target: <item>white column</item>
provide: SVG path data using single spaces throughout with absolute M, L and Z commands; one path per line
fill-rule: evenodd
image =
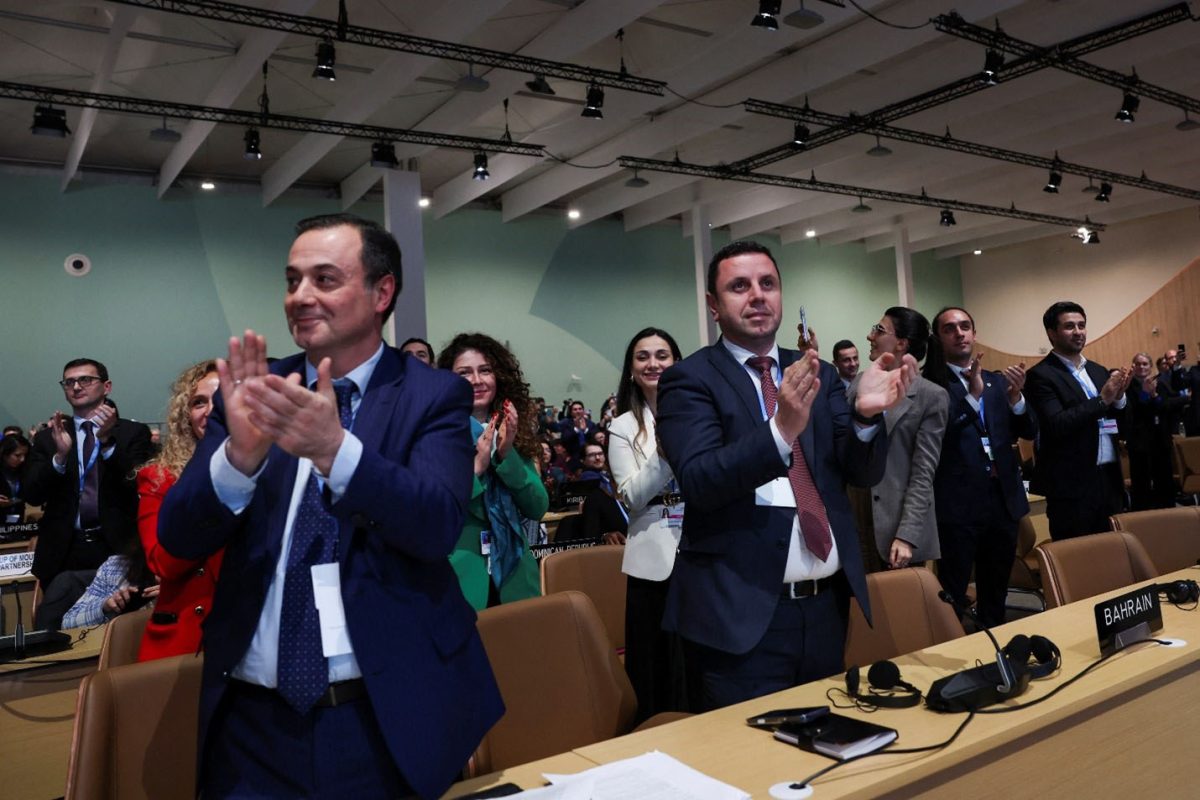
M 898 302 L 900 306 L 913 307 L 913 299 L 914 291 L 913 286 L 911 253 L 907 227 L 900 227 L 896 233 L 895 251 L 896 269 L 898 292 Z
M 422 211 L 419 205 L 421 193 L 418 172 L 384 169 L 383 173 L 385 226 L 398 241 L 402 255 L 402 286 L 393 314 L 384 327 L 384 338 L 394 345 L 398 343 L 397 330 L 402 334 L 402 340 L 412 336 L 428 339 L 425 284 L 425 259 L 422 224 Z
M 691 227 L 695 275 L 695 284 L 699 334 L 699 343 L 701 347 L 711 344 L 718 338 L 716 322 L 711 319 L 706 302 L 707 268 L 713 253 L 711 232 L 707 208 L 698 204 L 691 207 L 689 216 Z

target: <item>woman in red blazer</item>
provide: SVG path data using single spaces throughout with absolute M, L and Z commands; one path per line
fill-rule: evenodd
M 151 619 L 147 624 L 138 656 L 140 661 L 198 652 L 201 644 L 201 624 L 210 609 L 223 552 L 219 551 L 203 561 L 191 561 L 175 558 L 159 545 L 157 531 L 159 510 L 165 495 L 174 483 L 202 437 L 218 386 L 215 362 L 210 359 L 188 368 L 174 382 L 168 408 L 164 445 L 161 454 L 137 472 L 136 480 L 139 496 L 138 527 L 148 566 L 160 580 L 160 592 Z

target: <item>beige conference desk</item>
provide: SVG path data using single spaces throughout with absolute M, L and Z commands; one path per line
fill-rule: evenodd
M 1199 748 L 1191 732 L 1200 716 L 1200 611 L 1188 612 L 1163 604 L 1164 629 L 1157 636 L 1185 639 L 1182 649 L 1140 644 L 1115 656 L 1049 700 L 1029 708 L 1002 714 L 977 714 L 953 745 L 932 753 L 873 757 L 839 768 L 814 782 L 814 798 L 997 798 L 1096 798 L 1188 796 Z M 801 779 L 834 762 L 778 742 L 767 733 L 744 726 L 744 718 L 767 709 L 828 704 L 826 690 L 845 686 L 840 678 L 808 684 L 759 699 L 572 751 L 592 763 L 607 763 L 658 749 L 757 798 L 768 798 L 772 784 Z M 1097 658 L 1092 598 L 1010 623 L 995 631 L 1002 645 L 1016 633 L 1045 635 L 1063 650 L 1063 668 L 1053 676 L 1034 683 L 1013 705 L 1042 697 Z M 994 657 L 994 650 L 982 633 L 897 658 L 904 679 L 925 690 L 936 679 Z M 900 730 L 899 749 L 945 741 L 966 716 L 962 714 L 937 714 L 922 707 L 878 711 L 865 717 Z M 540 784 L 540 770 L 532 770 L 528 781 L 507 777 L 526 788 Z M 1200 569 L 1177 572 L 1174 577 L 1200 577 Z

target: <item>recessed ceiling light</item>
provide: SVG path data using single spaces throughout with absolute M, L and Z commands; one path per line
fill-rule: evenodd
M 807 229 L 805 233 L 806 238 L 813 238 L 817 235 L 815 229 Z
M 421 208 L 428 208 L 431 204 L 431 199 L 428 197 L 421 197 L 418 202 L 418 206 Z
M 200 187 L 202 190 L 209 191 L 215 190 L 216 184 L 209 180 L 205 180 L 201 182 Z
M 983 251 L 980 249 L 974 249 L 973 254 L 977 256 L 981 255 Z
M 578 220 L 581 216 L 581 212 L 577 209 L 572 208 L 568 210 L 567 214 L 568 218 L 572 220 Z

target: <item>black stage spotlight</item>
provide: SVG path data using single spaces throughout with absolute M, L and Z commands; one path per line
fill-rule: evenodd
M 1085 226 L 1081 226 L 1072 235 L 1073 238 L 1077 238 L 1084 244 L 1099 244 L 1100 240 L 1097 232 Z
M 796 122 L 794 128 L 794 133 L 792 143 L 798 147 L 804 147 L 808 142 L 811 136 L 810 130 L 801 122 Z
M 66 122 L 66 110 L 51 107 L 38 105 L 35 109 L 34 119 L 31 128 L 31 132 L 36 135 L 65 138 L 70 132 Z
M 388 141 L 377 141 L 372 144 L 370 162 L 370 166 L 391 169 L 396 169 L 399 165 L 395 152 L 394 145 Z
M 259 160 L 263 157 L 260 147 L 260 135 L 256 128 L 247 128 L 244 137 L 245 148 L 243 156 L 244 160 Z
M 603 119 L 603 114 L 602 109 L 604 102 L 604 93 L 603 88 L 596 84 L 591 84 L 588 88 L 584 108 L 581 113 L 581 117 L 593 119 Z
M 554 96 L 556 93 L 544 76 L 539 74 L 534 76 L 532 80 L 526 82 L 525 85 L 529 91 L 538 94 Z
M 336 52 L 333 42 L 327 38 L 318 43 L 316 51 L 316 65 L 310 77 L 332 81 L 336 80 L 335 70 Z
M 1114 118 L 1118 121 L 1125 123 L 1130 123 L 1134 122 L 1136 113 L 1140 106 L 1140 100 L 1137 96 L 1127 92 L 1124 94 L 1122 104 Z
M 472 179 L 481 181 L 488 180 L 490 176 L 488 169 L 487 154 L 482 151 L 476 151 L 474 155 L 474 167 Z
M 759 10 L 752 20 L 751 25 L 755 27 L 759 27 L 768 30 L 777 31 L 779 26 L 777 16 L 781 10 L 782 0 L 760 0 L 759 5 Z
M 939 225 L 945 227 L 955 226 L 957 224 L 953 212 L 948 209 L 943 209 L 940 213 Z
M 1048 177 L 1047 182 L 1043 188 L 1043 192 L 1058 194 L 1063 178 L 1061 173 L 1057 171 L 1057 167 L 1052 167 Z
M 1004 58 L 1002 53 L 988 48 L 985 55 L 985 63 L 982 71 L 980 77 L 981 82 L 989 86 L 995 86 L 998 82 L 997 77 L 998 73 L 1004 64 Z
M 1101 202 L 1109 202 L 1113 188 L 1111 184 L 1106 182 L 1101 182 L 1099 190 L 1095 198 L 1096 201 Z

